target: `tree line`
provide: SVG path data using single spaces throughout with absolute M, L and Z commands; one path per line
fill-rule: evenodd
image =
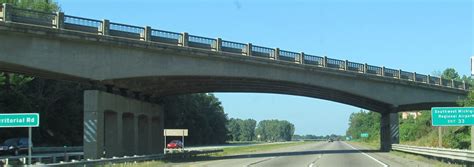
M 231 118 L 227 126 L 229 132 L 228 139 L 234 141 L 265 141 L 269 142 L 284 141 L 290 141 L 294 134 L 295 128 L 293 124 L 287 121 L 283 120 L 263 120 L 258 123 L 258 126 L 256 121 L 252 119 L 246 119 L 246 120 Z

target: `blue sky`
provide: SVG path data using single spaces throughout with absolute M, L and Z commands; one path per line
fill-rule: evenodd
M 454 68 L 462 75 L 470 75 L 469 57 L 474 55 L 473 36 L 474 23 L 473 4 L 472 0 L 333 0 L 290 0 L 286 1 L 270 0 L 140 0 L 133 1 L 115 0 L 82 0 L 78 1 L 60 0 L 58 2 L 65 14 L 98 19 L 108 19 L 114 22 L 143 26 L 150 26 L 157 29 L 179 32 L 187 32 L 191 34 L 210 37 L 220 37 L 226 40 L 236 41 L 245 43 L 250 42 L 256 45 L 272 47 L 340 59 L 428 74 L 450 67 Z M 344 134 L 348 126 L 348 120 L 350 113 L 359 111 L 359 108 L 322 100 L 303 97 L 267 94 L 227 93 L 215 93 L 223 103 L 225 110 L 229 117 L 261 119 L 284 119 L 294 123 L 298 134 Z

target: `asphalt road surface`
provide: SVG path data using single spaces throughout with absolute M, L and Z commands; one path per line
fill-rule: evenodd
M 241 167 L 245 166 L 258 167 L 299 167 L 343 167 L 347 166 L 356 167 L 379 167 L 394 166 L 398 167 L 413 166 L 430 166 L 429 164 L 425 164 L 422 162 L 416 162 L 412 160 L 408 160 L 386 153 L 379 152 L 378 150 L 372 150 L 357 148 L 345 142 L 339 141 L 332 142 L 312 142 L 308 144 L 295 146 L 264 152 L 240 155 L 232 155 L 213 160 L 209 160 L 183 163 L 170 163 L 165 166 L 188 167 L 202 166 L 211 167 Z

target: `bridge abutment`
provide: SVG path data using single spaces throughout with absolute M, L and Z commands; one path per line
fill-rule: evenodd
M 394 112 L 389 112 L 387 113 L 381 113 L 380 130 L 380 150 L 383 151 L 387 152 L 391 150 L 391 144 L 398 144 L 399 142 L 399 120 L 398 113 Z
M 105 157 L 137 155 L 154 154 L 162 153 L 163 147 L 163 139 L 162 135 L 164 124 L 163 108 L 159 105 L 128 98 L 96 90 L 89 90 L 84 92 L 84 157 L 91 159 Z

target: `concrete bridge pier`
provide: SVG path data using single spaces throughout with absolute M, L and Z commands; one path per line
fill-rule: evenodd
M 380 130 L 380 150 L 386 152 L 390 151 L 391 149 L 391 144 L 399 144 L 399 120 L 398 113 L 394 111 L 391 112 L 381 113 Z
M 89 90 L 84 92 L 84 158 L 94 159 L 104 157 L 155 154 L 162 153 L 163 147 L 163 123 L 164 117 L 162 107 L 158 105 L 96 90 Z

